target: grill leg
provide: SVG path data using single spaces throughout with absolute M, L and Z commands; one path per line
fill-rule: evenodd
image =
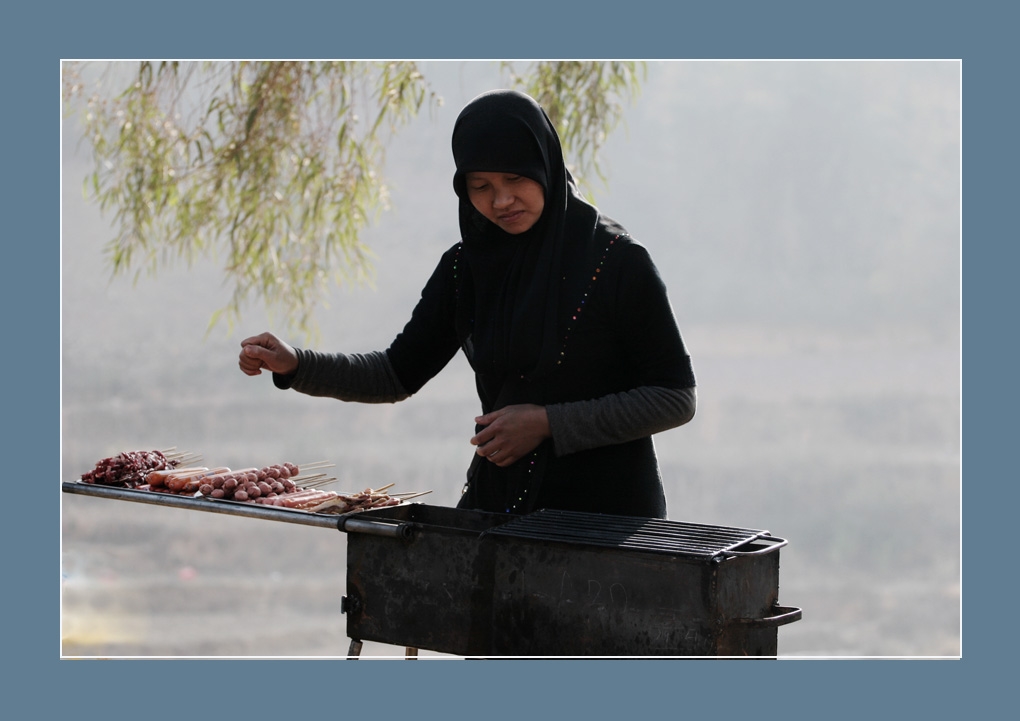
M 362 642 L 356 639 L 352 639 L 349 649 L 348 654 L 348 660 L 358 660 L 362 649 Z
M 405 647 L 405 660 L 417 660 L 418 656 L 418 649 L 411 647 Z

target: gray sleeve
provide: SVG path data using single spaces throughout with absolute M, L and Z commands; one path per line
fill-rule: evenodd
M 556 404 L 546 406 L 555 455 L 561 456 L 587 449 L 626 442 L 647 436 L 685 424 L 694 417 L 696 406 L 696 391 L 694 387 L 679 389 L 647 386 L 591 400 Z
M 394 403 L 410 397 L 399 381 L 385 352 L 379 351 L 363 354 L 324 353 L 296 348 L 299 360 L 298 370 L 293 374 L 286 376 L 274 374 L 274 384 L 281 389 L 289 388 L 308 395 L 333 398 L 345 401 L 368 403 Z

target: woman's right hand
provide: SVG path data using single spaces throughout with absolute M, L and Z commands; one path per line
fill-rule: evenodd
M 242 372 L 250 376 L 260 375 L 263 369 L 283 375 L 289 375 L 295 372 L 298 366 L 298 357 L 294 348 L 270 333 L 266 332 L 247 338 L 241 342 L 241 351 L 239 357 L 239 366 Z

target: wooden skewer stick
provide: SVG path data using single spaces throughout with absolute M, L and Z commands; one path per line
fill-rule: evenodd
M 377 489 L 373 489 L 369 488 L 358 491 L 342 494 L 351 497 L 368 496 L 372 498 L 391 497 L 395 497 L 395 494 L 387 494 L 386 491 L 396 484 L 392 483 Z
M 297 490 L 317 490 L 321 485 L 326 485 L 332 481 L 326 480 L 318 480 L 320 481 L 306 482 L 294 485 Z
M 327 477 L 325 473 L 319 475 L 306 478 L 299 481 L 295 481 L 295 485 L 304 488 L 314 488 L 335 483 L 337 479 L 333 477 Z
M 397 498 L 402 501 L 405 501 L 431 493 L 433 491 L 429 490 L 428 491 L 413 493 L 397 494 L 391 497 Z
M 178 452 L 175 446 L 170 448 L 165 450 L 161 450 L 160 452 L 169 459 L 177 459 L 182 460 L 185 458 L 201 458 L 200 454 L 195 454 L 183 451 Z
M 421 492 L 409 492 L 390 494 L 393 498 L 405 499 L 412 498 L 428 494 L 432 492 L 432 490 L 428 490 Z
M 307 489 L 313 489 L 317 490 L 322 489 L 327 486 L 334 484 L 337 480 L 334 478 L 329 478 L 313 483 L 307 483 L 300 487 Z
M 322 461 L 318 462 L 302 464 L 297 464 L 299 468 L 303 470 L 308 469 L 318 469 L 332 467 L 336 465 L 329 461 Z

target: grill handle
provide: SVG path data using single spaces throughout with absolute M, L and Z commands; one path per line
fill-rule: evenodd
M 402 522 L 389 522 L 381 520 L 361 518 L 354 516 L 342 516 L 337 523 L 338 530 L 347 533 L 359 533 L 403 540 L 410 540 L 414 534 L 414 524 Z
M 774 615 L 761 618 L 749 619 L 742 618 L 730 619 L 727 623 L 734 624 L 749 628 L 769 628 L 776 627 L 801 620 L 802 616 L 802 609 L 795 607 L 786 607 L 777 605 L 772 608 Z
M 723 551 L 723 554 L 737 556 L 750 556 L 766 554 L 775 551 L 788 544 L 788 540 L 768 535 L 760 535 L 750 541 L 743 542 L 733 548 L 728 548 Z M 734 549 L 760 542 L 768 543 L 765 547 L 752 551 L 740 551 Z

